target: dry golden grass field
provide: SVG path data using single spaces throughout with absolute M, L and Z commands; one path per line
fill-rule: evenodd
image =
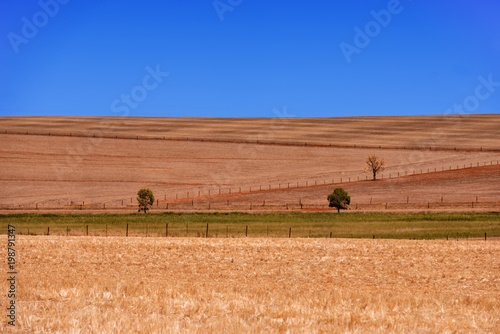
M 499 202 L 498 168 L 494 166 L 500 161 L 500 115 L 331 118 L 254 118 L 150 118 L 0 117 L 0 156 L 1 176 L 0 210 L 7 212 L 38 209 L 48 211 L 68 209 L 135 211 L 137 189 L 149 187 L 160 201 L 158 209 L 166 209 L 166 203 L 196 202 L 202 210 L 209 204 L 224 201 L 248 203 L 248 198 L 283 205 L 304 199 L 313 204 L 326 206 L 326 196 L 336 186 L 318 187 L 333 181 L 352 191 L 354 203 L 376 202 L 380 203 L 413 201 L 437 201 L 443 197 L 448 201 L 469 203 L 478 196 L 480 201 Z M 365 159 L 371 153 L 385 158 L 387 167 L 380 182 L 363 182 L 369 175 L 363 171 Z M 268 190 L 298 186 L 299 190 L 274 192 Z M 345 184 L 360 179 L 359 183 Z M 429 172 L 429 175 L 412 175 Z M 423 193 L 427 199 L 420 200 Z
M 18 236 L 18 331 L 28 333 L 221 333 L 293 333 L 500 333 L 500 243 L 496 241 L 432 241 L 329 239 L 189 238 L 49 237 Z M 0 290 L 7 291 L 7 281 L 1 279 Z M 6 242 L 1 242 L 0 252 L 6 253 Z

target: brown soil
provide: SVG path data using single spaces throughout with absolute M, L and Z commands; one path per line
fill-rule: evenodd
M 135 205 L 135 194 L 139 188 L 150 187 L 160 201 L 172 203 L 193 200 L 199 204 L 226 201 L 245 204 L 265 201 L 269 204 L 283 205 L 301 200 L 304 204 L 325 205 L 327 194 L 333 190 L 332 180 L 337 184 L 342 180 L 344 188 L 350 193 L 354 204 L 405 202 L 409 196 L 409 202 L 440 202 L 443 195 L 445 202 L 472 202 L 478 195 L 480 201 L 500 201 L 498 167 L 485 165 L 498 164 L 500 153 L 462 150 L 428 150 L 377 148 L 351 148 L 281 145 L 231 142 L 151 140 L 43 135 L 1 134 L 0 162 L 1 166 L 0 185 L 3 190 L 0 196 L 0 209 L 36 208 L 65 208 L 82 204 L 86 206 L 129 209 Z M 289 123 L 278 139 L 308 138 L 312 140 L 316 134 L 324 134 L 328 126 L 338 121 L 340 132 L 365 127 L 386 126 L 391 123 L 392 141 L 386 142 L 387 147 L 400 145 L 408 139 L 421 137 L 420 131 L 408 131 L 408 124 L 428 123 L 428 127 L 446 124 L 437 116 L 418 117 L 360 118 L 318 119 L 286 119 Z M 136 134 L 143 136 L 169 125 L 178 125 L 167 130 L 179 135 L 188 130 L 194 137 L 224 131 L 218 139 L 244 138 L 246 133 L 261 126 L 266 119 L 131 119 L 121 119 L 118 125 L 105 129 L 132 137 Z M 21 129 L 33 132 L 58 128 L 61 134 L 77 128 L 88 132 L 100 125 L 101 118 L 0 118 L 0 124 L 10 132 Z M 500 120 L 500 115 L 477 115 L 461 121 L 464 133 L 478 132 L 478 139 L 467 141 L 471 146 L 492 148 L 499 143 L 497 132 L 488 131 L 489 126 Z M 387 167 L 378 182 L 364 181 L 369 175 L 363 172 L 364 162 L 368 154 L 376 154 L 386 159 Z M 352 136 L 340 142 L 351 145 L 357 137 Z M 381 131 L 375 138 L 374 143 L 384 137 Z M 481 138 L 488 133 L 489 145 Z M 231 196 L 216 196 L 219 192 L 223 195 L 231 190 Z M 442 172 L 451 168 L 459 171 Z M 445 135 L 451 138 L 452 131 Z
M 96 136 L 138 138 L 170 138 L 200 140 L 263 142 L 271 142 L 303 144 L 362 146 L 368 147 L 429 148 L 500 150 L 500 114 L 487 114 L 483 115 L 440 115 L 418 116 L 360 117 L 298 118 L 275 117 L 271 118 L 216 118 L 206 117 L 202 118 L 182 117 L 178 118 L 102 117 L 0 117 L 0 132 L 19 133 L 59 134 L 91 137 Z

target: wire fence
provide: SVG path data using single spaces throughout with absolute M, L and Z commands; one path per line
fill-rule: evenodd
M 17 226 L 17 235 L 43 236 L 92 237 L 151 237 L 156 238 L 187 237 L 210 238 L 246 238 L 250 237 L 291 238 L 366 238 L 374 239 L 387 238 L 387 232 L 374 232 L 360 233 L 356 231 L 349 232 L 334 230 L 328 227 L 311 226 L 307 224 L 291 224 L 287 226 L 280 224 L 255 225 L 251 224 L 197 223 L 162 223 L 122 224 L 118 226 L 114 224 L 77 224 L 66 225 L 62 224 L 54 225 L 31 225 L 27 227 Z M 498 240 L 498 234 L 493 231 L 486 232 L 480 229 L 465 232 L 459 228 L 448 228 L 444 230 L 436 229 L 430 239 L 470 239 Z M 430 235 L 412 231 L 407 234 L 396 234 L 392 231 L 391 238 L 406 239 L 428 239 Z
M 198 203 L 193 200 L 189 202 L 158 203 L 150 207 L 150 212 L 218 212 L 222 211 L 227 212 L 240 212 L 301 211 L 331 211 L 336 209 L 328 206 L 328 203 L 323 204 L 307 203 L 300 201 L 291 203 L 279 203 L 266 201 L 243 203 L 230 201 L 213 203 L 209 202 Z M 429 210 L 468 209 L 487 209 L 493 211 L 500 211 L 500 200 L 492 201 L 483 201 L 474 200 L 470 201 L 399 202 L 351 203 L 346 211 L 410 211 L 414 210 L 423 211 Z M 0 210 L 40 212 L 62 211 L 83 212 L 136 212 L 138 207 L 137 204 L 118 206 L 94 204 L 86 205 L 73 205 L 75 204 L 61 207 L 21 206 L 6 206 L 0 207 Z
M 298 203 L 284 203 L 272 204 L 247 203 L 241 204 L 233 203 L 226 205 L 220 204 L 217 197 L 231 195 L 245 195 L 292 189 L 302 189 L 306 190 L 311 187 L 330 185 L 335 186 L 340 186 L 348 183 L 366 181 L 372 179 L 364 172 L 355 172 L 350 175 L 346 175 L 329 178 L 312 177 L 307 180 L 288 180 L 283 182 L 254 185 L 219 187 L 195 187 L 173 193 L 159 195 L 152 210 L 197 210 L 201 211 L 210 210 L 304 210 L 321 209 L 325 207 L 321 205 Z M 131 197 L 102 202 L 83 200 L 64 201 L 60 200 L 49 200 L 27 204 L 13 205 L 0 205 L 0 210 L 133 210 L 137 205 L 135 197 Z M 351 206 L 351 210 L 418 209 L 428 209 L 461 207 L 466 208 L 496 208 L 498 203 L 492 200 L 475 205 L 473 202 L 439 203 L 428 202 L 419 204 L 415 203 L 400 203 L 388 201 L 384 204 L 360 203 Z M 91 134 L 85 134 L 61 133 L 55 134 L 48 132 L 16 132 L 4 130 L 4 134 L 14 134 L 60 136 L 91 137 L 118 139 L 153 140 L 184 140 L 193 141 L 234 142 L 266 144 L 313 146 L 311 143 L 275 142 L 203 139 L 191 138 L 176 138 L 157 136 L 110 136 Z M 403 171 L 392 171 L 388 168 L 385 172 L 379 173 L 377 180 L 387 180 L 410 176 L 486 166 L 499 165 L 500 160 L 487 160 L 489 161 L 463 163 L 438 167 L 416 168 Z M 361 148 L 361 146 L 348 146 L 314 143 L 314 146 L 337 147 L 350 147 Z M 434 147 L 428 146 L 428 150 L 462 150 L 456 148 Z M 369 148 L 410 149 L 422 149 L 422 147 L 416 148 L 406 147 L 374 147 Z M 487 151 L 482 148 L 471 148 L 466 150 Z M 378 199 L 379 203 L 384 199 Z
M 487 152 L 500 152 L 500 147 L 481 147 L 474 147 L 454 146 L 450 145 L 446 146 L 436 146 L 428 145 L 423 146 L 395 145 L 371 145 L 343 144 L 321 141 L 301 141 L 279 140 L 248 140 L 232 138 L 230 139 L 215 138 L 179 137 L 173 137 L 149 135 L 130 135 L 116 134 L 114 135 L 101 133 L 92 133 L 90 132 L 82 133 L 82 131 L 74 132 L 63 132 L 59 131 L 55 132 L 39 131 L 24 131 L 0 130 L 0 133 L 6 134 L 23 135 L 55 136 L 64 137 L 115 139 L 142 140 L 186 141 L 205 142 L 228 143 L 259 144 L 266 145 L 295 146 L 325 147 L 344 148 L 391 149 L 419 150 L 442 151 L 464 151 Z

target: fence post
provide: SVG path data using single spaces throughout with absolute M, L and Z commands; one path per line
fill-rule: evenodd
M 127 222 L 126 229 L 126 237 L 128 237 L 129 225 Z
M 248 224 L 246 227 L 246 233 L 245 235 L 247 238 L 248 234 Z
M 47 230 L 47 235 L 50 235 L 50 227 L 48 227 Z
M 206 238 L 208 238 L 208 235 L 209 225 L 207 222 L 206 231 Z
M 485 242 L 487 239 L 487 233 L 485 231 Z
M 332 238 L 332 232 L 330 232 L 330 238 Z
M 168 237 L 168 223 L 166 223 L 166 237 Z
M 86 227 L 86 236 L 88 236 L 88 224 Z
M 291 226 L 289 229 L 289 238 L 291 238 Z

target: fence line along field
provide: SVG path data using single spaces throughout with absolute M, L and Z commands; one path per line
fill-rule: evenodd
M 496 239 L 500 237 L 500 214 L 496 213 L 355 213 L 344 214 L 316 212 L 268 213 L 251 214 L 234 213 L 172 213 L 160 214 L 152 213 L 146 214 L 73 214 L 69 215 L 53 214 L 30 214 L 0 215 L 0 231 L 7 231 L 7 225 L 14 225 L 19 235 L 97 236 L 146 237 L 183 237 L 228 238 L 259 237 L 282 238 L 371 238 L 419 239 L 478 238 Z
M 392 147 L 422 149 L 431 147 L 448 149 L 499 150 L 499 136 L 500 118 L 499 114 L 472 114 L 367 117 L 319 117 L 311 118 L 288 117 L 286 113 L 273 118 L 179 117 L 0 117 L 0 133 L 21 133 L 83 136 L 87 137 L 130 138 L 172 138 L 180 140 L 201 140 L 250 142 L 321 145 L 336 145 L 352 147 Z
M 18 329 L 33 332 L 117 333 L 244 332 L 282 333 L 287 332 L 374 333 L 397 332 L 460 333 L 499 332 L 500 325 L 500 243 L 479 241 L 429 241 L 330 239 L 242 239 L 79 237 L 49 237 L 18 236 L 19 295 L 18 300 Z M 1 280 L 0 289 L 7 292 L 7 280 Z M 0 250 L 5 253 L 6 245 L 2 242 Z
M 315 196 L 315 201 L 325 201 L 327 193 L 317 193 L 310 187 L 324 183 L 364 180 L 371 176 L 363 172 L 366 156 L 373 154 L 384 158 L 387 165 L 383 177 L 400 178 L 430 172 L 426 195 L 436 198 L 443 196 L 461 198 L 464 193 L 463 181 L 475 187 L 471 195 L 498 202 L 498 188 L 490 187 L 497 181 L 498 171 L 494 168 L 500 161 L 498 129 L 499 115 L 472 115 L 459 120 L 440 116 L 309 119 L 291 119 L 282 127 L 272 127 L 267 119 L 162 119 L 136 118 L 111 119 L 107 118 L 22 118 L 0 117 L 1 162 L 2 166 L 0 204 L 0 210 L 27 209 L 61 209 L 72 207 L 103 209 L 112 207 L 127 210 L 134 209 L 136 192 L 142 188 L 150 188 L 158 199 L 163 201 L 220 194 L 299 186 Z M 391 196 L 399 191 L 390 191 L 392 183 L 382 180 L 377 187 L 365 186 L 360 193 L 352 197 L 356 202 L 374 197 L 377 202 L 395 202 L 382 196 Z M 406 179 L 404 198 L 419 191 L 418 179 Z M 137 140 L 151 136 L 157 138 L 180 137 L 188 132 L 194 134 L 196 140 Z M 299 145 L 276 145 L 280 141 L 293 141 L 295 137 L 304 144 Z M 275 198 L 284 206 L 289 201 L 286 195 Z M 459 168 L 461 173 L 447 174 L 443 172 Z M 261 132 L 273 135 L 265 140 L 260 137 Z M 446 190 L 444 195 L 440 182 L 445 182 Z M 367 138 L 371 138 L 374 145 L 368 145 Z M 435 150 L 440 146 L 445 146 L 446 150 Z M 429 135 L 424 141 L 422 133 Z M 337 143 L 336 138 L 346 138 Z M 446 176 L 457 178 L 450 181 Z

